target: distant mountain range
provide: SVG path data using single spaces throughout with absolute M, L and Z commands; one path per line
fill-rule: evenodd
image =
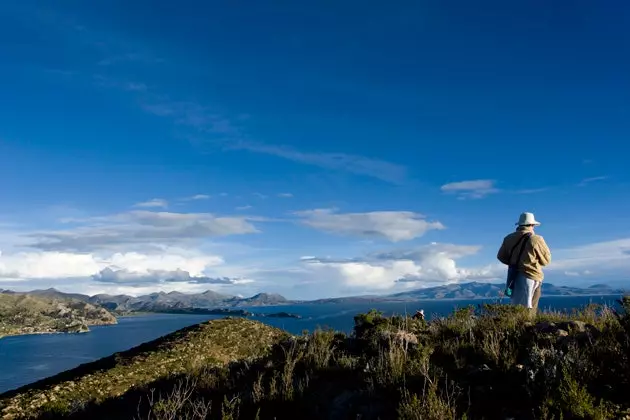
M 488 298 L 497 297 L 504 289 L 504 284 L 470 282 L 472 283 L 454 284 L 399 293 L 392 295 L 392 297 L 403 299 L 465 299 Z M 624 293 L 622 289 L 614 289 L 604 284 L 597 284 L 587 288 L 583 288 L 564 286 L 557 286 L 550 283 L 542 282 L 542 296 L 577 296 L 600 295 L 620 295 Z
M 492 298 L 499 297 L 505 286 L 501 283 L 490 283 L 468 282 L 470 283 L 452 284 L 408 291 L 385 296 L 377 295 L 346 297 L 322 299 L 302 303 L 318 304 L 329 303 L 349 303 L 372 302 L 395 301 L 430 300 L 439 299 L 471 299 Z M 543 296 L 573 296 L 606 295 L 621 295 L 627 292 L 623 290 L 612 288 L 604 284 L 599 284 L 584 288 L 564 286 L 556 286 L 550 283 L 543 282 L 542 289 Z
M 51 298 L 69 298 L 100 306 L 118 314 L 134 312 L 172 312 L 173 310 L 227 308 L 270 306 L 293 304 L 308 304 L 377 302 L 443 299 L 473 299 L 498 297 L 503 288 L 503 284 L 470 282 L 471 283 L 453 284 L 414 290 L 388 295 L 357 296 L 323 299 L 311 301 L 291 301 L 278 294 L 260 293 L 248 298 L 225 295 L 209 290 L 202 293 L 188 294 L 177 292 L 162 292 L 139 296 L 98 294 L 93 296 L 62 292 L 55 289 L 35 290 L 25 294 Z M 543 282 L 542 296 L 623 295 L 625 290 L 612 288 L 604 284 L 599 284 L 584 288 L 564 286 L 556 286 L 550 283 Z M 0 290 L 0 293 L 16 294 L 20 293 Z
M 50 298 L 69 298 L 100 306 L 118 314 L 132 312 L 163 312 L 181 309 L 197 308 L 202 309 L 248 307 L 282 305 L 290 302 L 279 294 L 260 293 L 248 298 L 225 295 L 209 290 L 202 293 L 188 294 L 177 292 L 161 292 L 135 297 L 127 295 L 116 295 L 98 294 L 93 296 L 63 292 L 52 288 L 43 290 L 34 290 L 23 294 Z M 0 293 L 21 294 L 17 292 L 0 290 Z

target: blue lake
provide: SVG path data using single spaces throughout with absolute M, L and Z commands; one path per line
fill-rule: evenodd
M 0 393 L 7 391 L 80 365 L 130 348 L 190 325 L 213 319 L 221 318 L 221 316 L 157 314 L 120 318 L 117 325 L 110 326 L 92 327 L 89 334 L 60 334 L 7 337 L 0 340 Z M 456 307 L 479 304 L 490 300 L 434 300 L 415 302 L 305 305 L 299 305 L 276 307 L 252 308 L 252 312 L 265 313 L 284 311 L 301 315 L 303 319 L 281 318 L 254 318 L 296 334 L 306 330 L 312 331 L 318 327 L 328 327 L 347 332 L 352 331 L 354 315 L 375 308 L 389 314 L 413 313 L 419 309 L 423 309 L 428 318 L 446 315 Z M 542 297 L 540 303 L 541 309 L 568 310 L 590 303 L 613 303 L 618 296 L 597 297 Z

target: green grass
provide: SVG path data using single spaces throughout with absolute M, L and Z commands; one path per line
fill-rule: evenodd
M 624 298 L 621 311 L 591 305 L 572 313 L 542 313 L 534 318 L 526 311 L 512 306 L 487 305 L 459 309 L 451 315 L 427 323 L 402 316 L 386 317 L 374 310 L 356 317 L 354 333 L 347 335 L 327 330 L 293 337 L 254 321 L 237 319 L 215 321 L 177 333 L 114 358 L 104 359 L 87 370 L 74 372 L 72 377 L 60 377 L 5 398 L 0 405 L 15 407 L 12 413 L 41 418 L 194 419 L 415 419 L 623 419 L 630 407 L 630 298 Z M 63 392 L 69 381 L 85 384 Z M 35 402 L 43 400 L 40 394 L 45 394 L 46 401 L 29 410 Z

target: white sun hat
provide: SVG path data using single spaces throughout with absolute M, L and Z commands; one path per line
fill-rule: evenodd
M 533 213 L 529 212 L 525 212 L 520 215 L 518 222 L 515 224 L 519 226 L 528 225 L 535 225 L 537 226 L 541 224 L 540 222 L 536 221 L 536 220 Z

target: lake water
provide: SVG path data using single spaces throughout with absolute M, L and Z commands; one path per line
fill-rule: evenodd
M 201 315 L 156 314 L 120 318 L 118 325 L 108 326 L 92 327 L 89 334 L 59 334 L 7 337 L 0 340 L 0 393 L 1 393 L 72 368 L 127 349 L 190 325 L 213 319 L 221 318 L 221 316 Z M 269 313 L 284 311 L 301 315 L 303 319 L 281 318 L 255 318 L 261 321 L 297 334 L 305 330 L 311 331 L 319 327 L 331 327 L 337 330 L 351 332 L 353 325 L 353 317 L 374 307 L 388 314 L 414 313 L 417 309 L 423 309 L 428 318 L 446 315 L 455 308 L 490 301 L 478 300 L 435 300 L 416 302 L 304 305 L 256 308 L 251 310 L 260 313 Z M 598 303 L 613 303 L 618 296 L 596 297 L 542 297 L 540 303 L 541 309 L 567 310 L 593 302 Z

